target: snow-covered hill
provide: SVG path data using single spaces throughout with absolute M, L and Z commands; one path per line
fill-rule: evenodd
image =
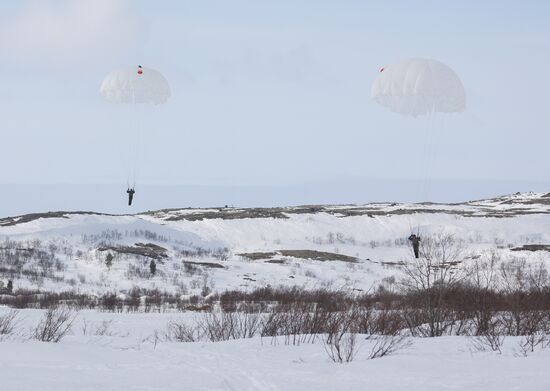
M 88 212 L 55 212 L 0 218 L 0 281 L 14 280 L 14 288 L 35 288 L 52 291 L 76 291 L 86 293 L 123 292 L 135 287 L 164 290 L 175 293 L 188 294 L 207 290 L 244 289 L 267 285 L 298 285 L 312 288 L 324 285 L 361 289 L 368 289 L 385 277 L 399 273 L 399 264 L 410 258 L 407 238 L 412 231 L 423 236 L 446 232 L 465 242 L 470 257 L 483 256 L 490 251 L 498 251 L 504 257 L 522 257 L 531 260 L 550 260 L 550 253 L 542 246 L 525 247 L 526 251 L 510 251 L 524 245 L 550 245 L 550 194 L 520 193 L 491 199 L 454 204 L 399 204 L 379 203 L 363 205 L 335 205 L 239 209 L 235 208 L 177 209 L 153 211 L 130 215 L 110 215 Z M 149 267 L 151 259 L 157 264 L 157 273 L 152 277 Z M 105 261 L 108 254 L 115 255 L 110 268 Z

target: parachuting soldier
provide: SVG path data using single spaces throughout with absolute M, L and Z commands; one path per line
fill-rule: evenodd
M 154 69 L 144 68 L 140 64 L 137 67 L 133 66 L 117 69 L 110 72 L 104 79 L 99 90 L 101 94 L 108 102 L 128 104 L 137 108 L 137 104 L 162 104 L 166 102 L 171 94 L 169 84 L 162 74 Z M 128 175 L 128 186 L 127 190 L 128 198 L 128 205 L 131 206 L 135 192 L 135 176 L 136 168 L 134 167 L 133 187 L 129 187 L 130 179 L 130 175 Z M 136 123 L 133 130 L 138 133 L 137 121 L 132 121 Z
M 378 75 L 372 84 L 371 97 L 374 101 L 393 112 L 410 117 L 418 117 L 424 115 L 431 117 L 439 114 L 462 113 L 466 107 L 466 96 L 464 87 L 459 77 L 448 65 L 432 59 L 420 58 L 410 58 L 388 65 L 380 69 Z M 415 258 L 419 258 L 419 251 L 420 239 L 419 235 L 412 234 L 409 238 L 413 247 Z M 430 139 L 433 131 L 428 131 Z M 426 144 L 425 153 L 429 152 Z M 426 182 L 429 178 L 426 171 Z M 415 148 L 419 148 L 417 142 Z M 427 187 L 427 183 L 423 185 Z
M 133 197 L 135 192 L 134 188 L 128 188 L 127 192 L 128 194 L 128 205 L 130 206 L 132 205 Z
M 421 240 L 419 236 L 414 234 L 411 234 L 408 239 L 411 243 L 413 248 L 414 254 L 417 259 L 419 258 L 419 248 L 420 240 Z

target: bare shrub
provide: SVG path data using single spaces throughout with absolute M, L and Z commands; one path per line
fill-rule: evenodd
M 347 309 L 353 302 L 353 298 L 345 292 L 341 291 L 323 288 L 311 290 L 304 289 L 297 286 L 287 287 L 277 287 L 265 286 L 267 287 L 257 288 L 248 292 L 240 291 L 226 291 L 219 294 L 220 305 L 225 306 L 245 301 L 259 303 L 277 303 L 281 310 L 294 305 L 298 305 L 303 306 L 308 305 L 310 309 L 314 307 L 328 309 L 335 311 Z
M 102 336 L 112 336 L 116 334 L 111 330 L 112 320 L 102 320 L 99 324 L 95 323 L 90 323 L 85 319 L 83 319 L 82 330 L 83 335 Z
M 154 347 L 155 350 L 157 345 L 157 344 L 164 339 L 165 336 L 167 335 L 158 330 L 154 330 L 153 333 L 144 339 L 143 338 L 142 342 L 146 342 L 147 341 L 152 343 Z
M 408 327 L 403 315 L 403 311 L 399 310 L 393 310 L 384 306 L 379 309 L 373 309 L 366 307 L 362 308 L 358 313 L 356 323 L 357 332 L 362 334 L 377 335 L 397 335 L 403 329 Z
M 374 343 L 369 354 L 368 358 L 371 359 L 379 358 L 390 355 L 398 351 L 406 348 L 412 345 L 411 339 L 404 335 L 397 334 L 393 335 L 372 335 L 367 337 L 367 341 L 373 341 Z
M 507 335 L 521 336 L 535 334 L 544 329 L 548 329 L 548 319 L 550 287 L 548 283 L 548 274 L 547 270 L 543 264 L 535 265 L 530 265 L 523 259 L 513 259 L 512 261 L 502 264 L 499 270 L 501 279 L 502 289 L 501 293 L 506 309 L 504 313 L 504 318 Z
M 261 321 L 260 314 L 256 313 L 228 312 L 212 312 L 204 314 L 197 322 L 197 325 L 203 336 L 212 342 L 223 341 L 234 339 L 251 338 L 255 336 L 260 331 Z
M 500 354 L 502 353 L 501 349 L 503 345 L 506 336 L 502 333 L 499 319 L 492 319 L 487 325 L 487 327 L 481 332 L 474 336 L 470 338 L 470 343 L 474 351 L 485 351 L 490 350 L 496 352 Z
M 321 337 L 321 342 L 329 358 L 334 362 L 340 363 L 353 361 L 358 350 L 357 341 L 357 334 L 354 327 L 357 320 L 359 311 L 357 307 L 354 307 L 348 311 L 334 312 L 327 319 L 326 325 L 328 329 L 326 335 Z
M 43 342 L 52 342 L 57 343 L 67 335 L 71 330 L 76 315 L 72 310 L 67 307 L 54 307 L 47 310 L 44 314 L 43 318 L 32 332 L 32 338 Z
M 194 328 L 189 326 L 183 322 L 179 321 L 170 321 L 167 326 L 166 338 L 170 341 L 183 342 L 194 342 L 199 340 L 199 332 L 197 327 Z
M 304 303 L 293 303 L 292 305 L 286 306 L 280 306 L 273 309 L 263 321 L 261 335 L 274 337 L 283 336 L 285 345 L 299 345 L 305 343 L 314 343 L 317 334 L 326 333 L 329 328 L 329 321 L 335 314 L 320 306 L 316 306 Z
M 494 290 L 498 277 L 497 268 L 500 258 L 496 252 L 492 252 L 488 260 L 475 259 L 468 269 L 468 281 L 469 285 L 466 294 L 472 308 L 470 315 L 473 320 L 474 328 L 473 333 L 484 338 L 483 335 L 489 333 L 494 333 L 496 325 L 494 324 L 497 311 L 497 299 Z
M 532 310 L 524 312 L 522 326 L 523 324 L 523 334 L 522 338 L 518 343 L 521 355 L 526 356 L 530 353 L 534 353 L 537 348 L 547 348 L 550 344 L 550 313 L 542 311 Z
M 357 352 L 357 334 L 352 332 L 338 332 L 335 334 L 329 334 L 325 337 L 321 337 L 321 342 L 329 358 L 334 362 L 341 363 L 353 361 Z
M 519 350 L 521 355 L 526 357 L 529 354 L 534 352 L 538 348 L 546 348 L 550 343 L 550 337 L 546 333 L 542 332 L 537 332 L 535 333 L 526 335 L 522 337 L 518 344 Z
M 522 335 L 522 322 L 524 309 L 526 310 L 528 297 L 525 293 L 527 289 L 528 279 L 528 274 L 526 261 L 516 259 L 500 265 L 499 271 L 503 292 L 505 296 L 507 309 L 504 320 L 506 324 L 507 334 L 517 336 Z
M 0 338 L 12 335 L 19 322 L 18 314 L 19 316 L 19 311 L 15 310 L 11 310 L 6 314 L 0 316 Z

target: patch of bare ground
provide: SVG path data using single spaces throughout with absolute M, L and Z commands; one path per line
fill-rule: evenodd
M 359 259 L 355 257 L 342 254 L 312 250 L 279 250 L 275 252 L 264 252 L 244 253 L 238 254 L 238 255 L 250 260 L 265 260 L 270 263 L 284 263 L 284 260 L 278 259 L 272 259 L 273 257 L 278 256 L 291 257 L 295 258 L 306 259 L 324 262 L 325 261 L 338 261 L 354 263 L 359 262 Z
M 220 208 L 215 211 L 209 211 L 172 215 L 164 219 L 167 221 L 179 221 L 183 220 L 192 221 L 199 221 L 213 219 L 219 219 L 228 220 L 252 218 L 266 218 L 287 219 L 288 217 L 282 212 L 284 208 L 254 208 L 246 209 L 224 208 Z
M 512 248 L 511 251 L 529 251 L 533 252 L 538 251 L 546 251 L 550 252 L 550 245 L 540 244 L 528 244 L 518 247 Z
M 241 253 L 237 254 L 237 255 L 252 261 L 257 260 L 268 260 L 277 255 L 277 253 L 275 252 L 254 252 L 250 253 Z
M 183 261 L 184 265 L 185 264 L 196 266 L 200 266 L 208 268 L 219 269 L 223 269 L 226 268 L 222 265 L 218 263 L 210 262 L 197 262 L 187 261 Z
M 154 259 L 161 260 L 168 257 L 166 248 L 157 245 L 152 243 L 137 243 L 133 246 L 103 246 L 98 248 L 98 251 L 112 251 L 119 254 L 133 255 L 137 255 Z
M 285 264 L 286 262 L 285 260 L 281 259 L 272 259 L 265 261 L 266 263 L 277 264 Z
M 42 218 L 63 218 L 67 219 L 71 215 L 103 215 L 112 216 L 114 215 L 93 212 L 85 211 L 65 212 L 67 211 L 58 211 L 56 212 L 35 213 L 17 216 L 0 218 L 0 226 L 13 226 L 19 224 L 27 223 Z

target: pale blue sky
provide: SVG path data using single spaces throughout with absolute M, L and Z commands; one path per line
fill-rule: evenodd
M 128 168 L 129 137 L 136 123 L 130 110 L 104 102 L 97 89 L 108 70 L 121 66 L 139 64 L 160 70 L 170 82 L 173 94 L 167 105 L 139 111 L 138 120 L 143 130 L 138 184 L 159 185 L 271 186 L 307 184 L 321 182 L 417 179 L 425 175 L 424 134 L 429 120 L 403 118 L 374 104 L 369 98 L 371 84 L 381 66 L 408 57 L 432 57 L 448 64 L 460 75 L 467 91 L 467 109 L 464 114 L 437 117 L 430 177 L 448 180 L 527 181 L 550 185 L 550 125 L 548 93 L 550 86 L 550 2 L 543 1 L 187 1 L 42 0 L 0 2 L 0 130 L 2 138 L 0 184 L 125 184 Z M 357 201 L 357 194 L 342 194 L 336 202 Z

